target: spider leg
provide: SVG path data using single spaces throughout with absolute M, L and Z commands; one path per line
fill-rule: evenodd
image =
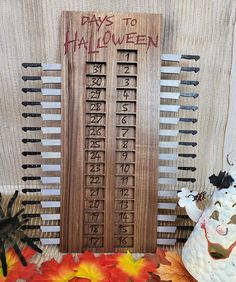
M 8 239 L 14 250 L 21 262 L 24 267 L 25 265 L 26 267 L 27 263 L 18 246 L 17 243 L 15 243 L 12 237 L 13 236 L 8 235 Z
M 17 197 L 18 193 L 17 189 L 14 194 L 10 200 L 9 201 L 7 207 L 7 216 L 10 217 L 12 216 L 12 208 L 15 201 Z
M 2 266 L 3 274 L 5 276 L 7 276 L 7 265 L 5 252 L 5 248 L 3 240 L 0 240 L 0 258 Z
M 31 220 L 27 218 L 25 219 L 19 223 L 18 228 L 30 221 Z
M 1 205 L 2 201 L 2 196 L 0 192 L 0 217 L 2 218 L 6 215 L 4 213 Z
M 19 230 L 18 230 L 14 232 L 16 233 L 15 234 L 19 236 L 21 241 L 25 243 L 26 242 L 28 246 L 32 248 L 34 250 L 40 253 L 42 253 L 42 250 L 35 244 L 33 242 L 23 231 Z
M 17 217 L 23 213 L 25 209 L 23 208 L 17 212 L 14 216 L 15 217 Z

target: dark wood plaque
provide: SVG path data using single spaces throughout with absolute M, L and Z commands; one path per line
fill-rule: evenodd
M 64 12 L 62 18 L 62 79 L 62 186 L 60 248 L 62 252 L 80 252 L 86 250 L 91 250 L 97 252 L 120 252 L 128 249 L 134 252 L 154 252 L 156 247 L 157 231 L 158 136 L 159 120 L 160 69 L 161 15 L 155 14 L 123 14 L 88 12 Z

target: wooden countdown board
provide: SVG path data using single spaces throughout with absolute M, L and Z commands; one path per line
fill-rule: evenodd
M 160 81 L 160 44 L 161 16 L 156 14 L 123 14 L 88 12 L 64 12 L 62 18 L 62 37 L 63 43 L 62 60 L 62 173 L 61 226 L 60 248 L 62 252 L 80 252 L 86 250 L 90 250 L 98 252 L 117 252 L 129 250 L 136 252 L 155 252 L 157 233 L 157 189 L 158 177 L 157 173 L 158 161 L 158 128 Z

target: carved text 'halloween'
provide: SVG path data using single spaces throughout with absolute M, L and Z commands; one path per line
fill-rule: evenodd
M 66 37 L 64 45 L 64 52 L 66 55 L 71 47 L 74 53 L 75 52 L 84 48 L 89 54 L 94 53 L 99 53 L 99 50 L 106 48 L 111 45 L 118 46 L 123 44 L 142 45 L 146 46 L 148 52 L 149 47 L 158 48 L 158 35 L 154 36 L 144 35 L 137 34 L 137 32 L 132 32 L 121 35 L 117 35 L 108 30 L 102 34 L 102 35 L 95 39 L 93 35 L 88 38 L 84 37 L 85 36 L 79 37 L 77 32 L 74 33 L 73 38 L 70 38 L 70 31 L 66 31 Z

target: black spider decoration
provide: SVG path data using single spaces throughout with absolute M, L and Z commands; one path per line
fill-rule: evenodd
M 234 181 L 234 179 L 228 173 L 224 171 L 220 171 L 220 172 L 217 177 L 215 174 L 214 174 L 209 177 L 210 183 L 211 183 L 215 186 L 220 190 L 222 189 L 229 188 Z
M 42 254 L 42 250 L 36 245 L 33 242 L 21 229 L 24 224 L 28 221 L 28 219 L 20 220 L 19 217 L 24 211 L 24 209 L 19 210 L 13 217 L 12 213 L 12 209 L 15 201 L 18 195 L 18 191 L 16 191 L 12 197 L 9 201 L 7 207 L 7 211 L 6 215 L 5 215 L 1 205 L 1 192 L 0 195 L 0 257 L 2 265 L 3 273 L 4 276 L 7 276 L 7 267 L 5 251 L 5 243 L 8 242 L 13 248 L 20 260 L 22 264 L 26 267 L 27 263 L 17 243 L 16 244 L 16 239 L 20 239 L 24 243 L 25 243 L 34 250 Z

